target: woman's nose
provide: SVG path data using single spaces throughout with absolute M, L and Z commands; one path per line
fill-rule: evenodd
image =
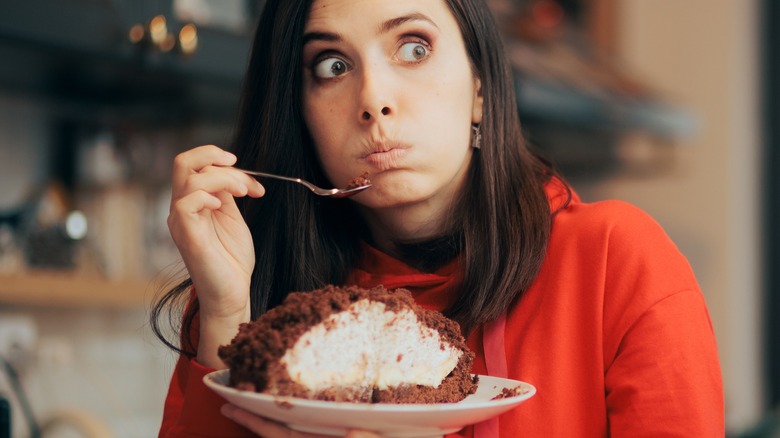
M 363 122 L 376 121 L 394 115 L 396 111 L 395 103 L 392 97 L 392 81 L 388 72 L 384 71 L 380 65 L 375 64 L 364 69 L 362 76 L 360 95 L 359 117 Z
M 364 110 L 362 114 L 362 119 L 366 121 L 370 120 L 373 118 L 379 118 L 374 115 L 372 115 L 372 112 L 368 110 Z M 387 106 L 383 106 L 379 111 L 378 114 L 380 114 L 386 116 L 391 114 L 392 113 L 391 109 Z

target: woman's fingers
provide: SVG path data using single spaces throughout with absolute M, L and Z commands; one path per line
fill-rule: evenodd
M 230 153 L 212 145 L 198 147 L 182 153 L 175 157 L 173 166 L 172 189 L 174 197 L 179 197 L 198 189 L 205 189 L 213 193 L 222 189 L 217 185 L 211 184 L 211 187 L 203 187 L 199 181 L 209 178 L 201 178 L 205 174 L 223 176 L 222 183 L 232 182 L 233 187 L 240 185 L 246 186 L 248 190 L 245 194 L 257 197 L 262 196 L 264 190 L 258 181 L 252 177 L 231 167 L 236 161 L 236 157 Z
M 225 166 L 231 166 L 236 163 L 236 158 L 233 154 L 213 145 L 207 145 L 194 148 L 179 154 L 174 158 L 173 167 L 173 178 L 172 183 L 175 190 L 183 186 L 190 175 L 198 172 L 205 167 L 210 165 Z
M 328 438 L 325 436 L 295 431 L 281 424 L 256 415 L 230 404 L 226 404 L 221 407 L 222 414 L 255 433 L 265 438 Z M 346 438 L 381 438 L 381 436 L 371 432 L 354 430 L 347 433 Z
M 205 170 L 200 173 L 191 174 L 186 180 L 178 193 L 173 194 L 174 199 L 186 196 L 191 193 L 202 191 L 213 194 L 224 191 L 229 193 L 234 196 L 238 197 L 247 195 L 249 191 L 248 180 L 239 177 L 232 172 L 226 171 L 209 171 Z
M 211 166 L 204 168 L 201 172 L 190 174 L 183 184 L 176 190 L 172 190 L 172 200 L 171 209 L 173 210 L 174 204 L 180 200 L 184 199 L 194 193 L 203 192 L 218 196 L 222 193 L 226 193 L 232 196 L 237 197 L 249 196 L 254 197 L 260 197 L 264 195 L 265 191 L 264 187 L 253 178 L 239 171 L 227 168 L 220 168 Z
M 197 185 L 200 180 L 209 181 L 210 177 L 221 178 L 225 184 L 234 184 L 234 188 L 240 188 L 241 197 L 247 195 L 254 197 L 259 197 L 265 194 L 265 189 L 256 178 L 232 167 L 206 166 L 200 171 L 198 175 L 193 175 L 194 180 L 193 184 Z M 207 181 L 201 189 L 208 189 Z M 218 184 L 216 188 L 220 188 Z
M 171 214 L 175 214 L 180 216 L 187 215 L 198 214 L 204 210 L 216 210 L 222 207 L 222 201 L 216 196 L 206 191 L 201 190 L 191 193 L 187 196 L 174 200 L 171 205 Z
M 255 415 L 249 412 L 228 404 L 222 406 L 221 410 L 222 414 L 255 433 L 264 438 L 305 438 L 314 437 L 314 435 L 306 434 L 295 431 L 273 421 Z
M 357 430 L 353 430 L 348 432 L 345 438 L 381 438 L 381 436 L 375 433 L 367 431 Z
M 198 191 L 175 201 L 171 205 L 171 210 L 167 220 L 168 226 L 171 236 L 176 244 L 180 251 L 187 252 L 191 245 L 198 242 L 204 243 L 207 240 L 202 239 L 201 232 L 203 234 L 201 221 L 197 218 L 203 211 L 213 211 L 222 208 L 223 202 L 218 197 L 203 191 Z

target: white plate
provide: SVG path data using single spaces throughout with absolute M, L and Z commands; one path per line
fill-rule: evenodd
M 204 377 L 205 384 L 231 403 L 261 416 L 279 421 L 296 430 L 327 435 L 342 436 L 350 429 L 361 429 L 375 431 L 388 438 L 437 437 L 460 430 L 466 426 L 486 420 L 512 409 L 535 394 L 536 388 L 526 382 L 480 375 L 477 391 L 458 403 L 428 404 L 378 404 L 331 402 L 278 396 L 238 390 L 228 386 L 229 370 L 211 372 Z M 505 388 L 511 389 L 521 387 L 520 395 L 494 399 Z

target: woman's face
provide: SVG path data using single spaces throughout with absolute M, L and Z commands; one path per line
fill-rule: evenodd
M 472 123 L 480 123 L 482 115 L 482 101 L 479 81 L 473 73 L 457 23 L 443 0 L 314 0 L 305 29 L 303 52 L 304 73 L 303 88 L 304 115 L 326 175 L 337 186 L 345 186 L 350 180 L 368 171 L 373 187 L 352 198 L 364 206 L 374 209 L 428 205 L 438 208 L 447 206 L 462 186 L 472 155 L 470 144 Z

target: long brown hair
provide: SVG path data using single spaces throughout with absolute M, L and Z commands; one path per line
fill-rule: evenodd
M 542 186 L 555 174 L 553 169 L 530 150 L 520 131 L 511 69 L 505 57 L 501 38 L 491 13 L 483 0 L 445 0 L 459 25 L 473 69 L 481 81 L 484 100 L 481 149 L 475 151 L 464 192 L 453 208 L 452 230 L 463 230 L 457 240 L 464 280 L 446 314 L 460 323 L 464 333 L 502 314 L 530 285 L 540 270 L 549 239 L 552 214 Z M 316 199 L 298 187 L 263 182 L 267 185 L 266 195 L 260 199 L 242 198 L 237 201 L 253 235 L 256 261 L 250 288 L 253 319 L 280 303 L 290 291 L 312 290 L 328 284 L 342 284 L 358 258 L 363 226 L 351 201 Z M 303 32 L 312 0 L 269 0 L 266 5 L 257 28 L 245 82 L 234 144 L 239 166 L 292 175 L 327 184 L 302 117 L 301 98 L 302 68 L 301 57 Z M 188 299 L 191 282 L 187 280 L 165 294 L 152 308 L 151 323 L 156 335 L 171 348 L 188 355 L 196 353 L 188 334 L 198 306 L 188 306 L 180 327 L 181 347 L 163 335 L 161 328 L 163 316 L 176 328 L 174 307 Z

